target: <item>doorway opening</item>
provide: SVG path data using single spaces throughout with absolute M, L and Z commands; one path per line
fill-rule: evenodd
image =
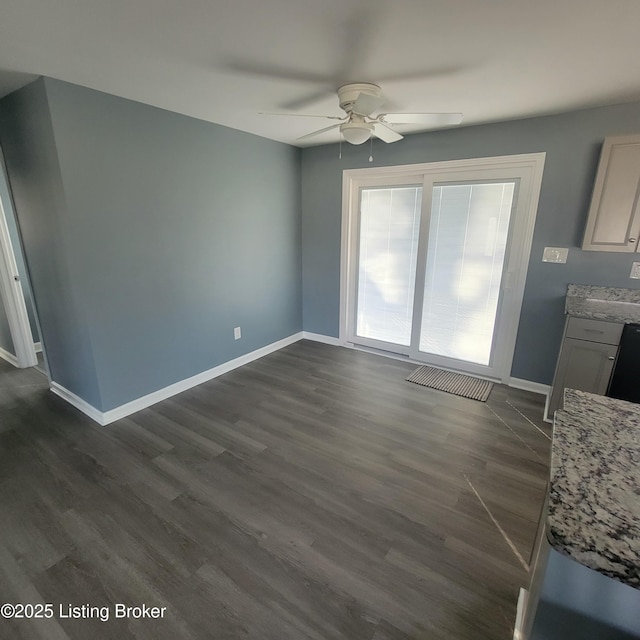
M 44 367 L 44 358 L 38 358 L 37 351 L 42 351 L 36 314 L 20 243 L 19 234 L 13 211 L 10 192 L 4 164 L 0 155 L 0 356 L 15 366 L 22 368 L 37 366 Z

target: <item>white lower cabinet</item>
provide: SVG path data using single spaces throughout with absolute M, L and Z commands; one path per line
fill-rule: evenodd
M 555 373 L 547 415 L 552 418 L 555 410 L 562 407 L 563 394 L 565 387 L 602 395 L 606 394 L 613 370 L 623 327 L 622 323 L 609 322 L 605 321 L 568 317 L 566 322 L 564 335 Z

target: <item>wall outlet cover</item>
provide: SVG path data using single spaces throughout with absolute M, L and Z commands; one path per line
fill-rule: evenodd
M 634 262 L 633 261 L 631 270 L 630 275 L 629 277 L 633 279 L 640 279 L 640 262 Z
M 234 339 L 237 340 L 241 338 L 241 327 L 235 327 L 234 330 Z
M 568 248 L 550 247 L 545 247 L 543 253 L 542 262 L 560 263 L 566 263 L 568 256 Z

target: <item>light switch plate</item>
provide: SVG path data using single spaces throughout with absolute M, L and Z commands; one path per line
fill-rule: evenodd
M 559 263 L 566 263 L 568 256 L 568 248 L 549 247 L 545 247 L 544 249 L 542 261 L 544 262 Z
M 640 279 L 640 262 L 634 262 L 633 261 L 631 270 L 630 275 L 629 277 L 633 279 Z

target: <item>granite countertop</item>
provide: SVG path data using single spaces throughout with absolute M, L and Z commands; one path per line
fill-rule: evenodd
M 569 315 L 576 317 L 624 323 L 640 323 L 640 289 L 630 289 L 570 284 L 569 283 L 565 303 L 565 312 Z
M 547 535 L 549 542 L 555 549 L 588 567 L 636 588 L 640 588 L 640 405 L 598 395 L 567 389 L 565 393 L 564 409 L 555 413 Z

